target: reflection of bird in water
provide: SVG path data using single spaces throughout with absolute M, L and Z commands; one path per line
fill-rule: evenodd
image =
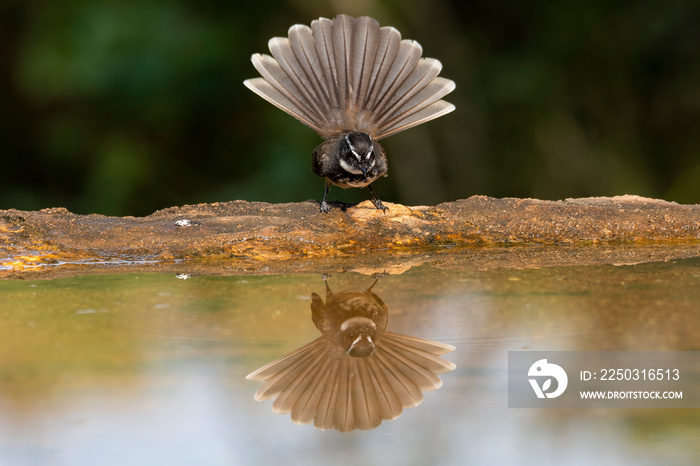
M 265 382 L 255 395 L 257 401 L 276 398 L 271 410 L 278 414 L 291 413 L 292 420 L 299 424 L 314 423 L 315 427 L 324 430 L 334 428 L 340 431 L 375 428 L 384 420 L 396 419 L 404 408 L 414 407 L 421 403 L 424 391 L 436 390 L 443 385 L 438 375 L 454 370 L 455 365 L 438 357 L 454 350 L 453 346 L 427 340 L 385 332 L 388 319 L 387 307 L 372 290 L 377 280 L 367 290 L 333 293 L 326 282 L 326 303 L 316 293 L 312 294 L 312 320 L 323 336 L 248 375 L 246 379 Z

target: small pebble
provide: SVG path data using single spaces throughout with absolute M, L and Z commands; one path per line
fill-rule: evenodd
M 181 227 L 198 226 L 202 226 L 201 222 L 197 221 L 198 220 L 184 219 L 180 219 L 182 220 L 178 220 L 175 222 L 176 226 Z

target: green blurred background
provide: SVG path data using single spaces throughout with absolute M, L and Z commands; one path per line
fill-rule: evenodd
M 630 193 L 688 203 L 700 203 L 700 2 L 578 0 L 549 2 L 436 0 L 268 1 L 250 2 L 191 0 L 76 0 L 6 1 L 0 3 L 0 147 L 4 177 L 0 190 L 0 208 L 36 209 L 62 205 L 75 212 L 141 216 L 167 206 L 239 199 L 281 202 L 321 199 L 324 183 L 310 172 L 310 153 L 320 140 L 314 132 L 245 89 L 242 80 L 256 76 L 249 55 L 266 51 L 269 37 L 284 35 L 290 25 L 337 14 L 370 15 L 422 44 L 426 55 L 442 60 L 444 76 L 457 82 L 457 89 L 446 98 L 457 106 L 455 113 L 385 140 L 390 159 L 390 176 L 373 185 L 381 199 L 409 204 L 433 204 L 477 194 L 550 199 Z M 367 191 L 333 189 L 330 198 L 357 202 L 368 198 Z

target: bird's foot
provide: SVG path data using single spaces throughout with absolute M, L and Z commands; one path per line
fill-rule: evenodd
M 378 198 L 374 198 L 376 199 L 372 199 L 372 201 L 376 208 L 383 211 L 383 213 L 385 213 L 390 209 L 384 205 Z
M 326 201 L 322 201 L 320 205 L 320 212 L 325 213 L 326 213 L 330 212 L 331 208 L 327 202 Z

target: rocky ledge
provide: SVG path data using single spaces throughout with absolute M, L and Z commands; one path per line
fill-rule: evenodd
M 499 199 L 482 196 L 431 206 L 410 207 L 388 203 L 388 212 L 379 211 L 368 201 L 355 206 L 335 205 L 330 214 L 319 213 L 317 201 L 280 204 L 238 201 L 167 208 L 145 217 L 110 217 L 99 215 L 77 215 L 61 207 L 36 211 L 0 210 L 0 277 L 27 278 L 41 271 L 91 266 L 182 264 L 226 263 L 230 270 L 256 272 L 298 267 L 308 260 L 351 260 L 360 263 L 382 256 L 407 259 L 422 254 L 440 255 L 468 250 L 477 267 L 487 267 L 494 254 L 471 254 L 477 251 L 512 250 L 508 255 L 523 266 L 540 266 L 536 259 L 526 265 L 528 257 L 518 257 L 523 251 L 542 250 L 542 245 L 556 245 L 559 252 L 552 252 L 552 258 L 560 255 L 564 245 L 580 257 L 618 248 L 626 258 L 638 250 L 647 259 L 630 258 L 628 262 L 700 256 L 700 205 L 681 205 L 671 202 L 627 195 L 608 198 L 589 198 L 548 201 L 529 199 Z

